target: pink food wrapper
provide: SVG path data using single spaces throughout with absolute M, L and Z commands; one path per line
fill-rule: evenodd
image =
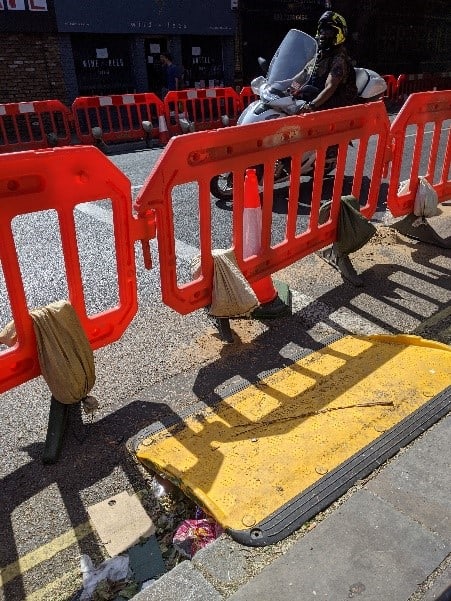
M 192 558 L 198 550 L 204 547 L 218 537 L 223 531 L 222 527 L 217 524 L 213 519 L 206 518 L 204 519 L 188 519 L 183 521 L 177 529 L 173 537 L 173 545 L 184 557 Z

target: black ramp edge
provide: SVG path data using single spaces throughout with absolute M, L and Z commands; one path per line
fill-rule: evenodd
M 368 445 L 292 500 L 284 505 L 276 512 L 252 528 L 245 530 L 226 529 L 227 533 L 236 541 L 247 546 L 264 546 L 273 544 L 285 538 L 341 496 L 357 481 L 367 476 L 377 468 L 446 415 L 451 409 L 451 386 L 442 391 L 428 402 L 381 435 L 372 443 Z

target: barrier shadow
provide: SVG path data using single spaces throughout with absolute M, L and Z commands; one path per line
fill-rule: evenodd
M 43 443 L 32 443 L 21 449 L 29 454 L 31 460 L 0 480 L 0 496 L 2 510 L 0 514 L 0 564 L 2 568 L 2 590 L 4 599 L 23 599 L 27 597 L 22 574 L 14 575 L 15 567 L 10 565 L 18 561 L 23 552 L 19 553 L 19 544 L 16 540 L 13 515 L 16 510 L 49 487 L 57 486 L 71 525 L 75 528 L 89 519 L 85 509 L 86 501 L 83 497 L 89 487 L 95 485 L 119 468 L 123 471 L 124 482 L 120 484 L 120 490 L 130 486 L 136 491 L 142 489 L 142 476 L 125 447 L 125 441 L 131 436 L 151 422 L 172 423 L 177 417 L 167 405 L 136 400 L 117 411 L 98 421 L 87 423 L 83 420 L 79 403 L 70 407 L 64 443 L 58 463 L 46 466 L 42 462 Z M 79 552 L 88 554 L 96 565 L 104 560 L 94 533 L 83 536 L 78 541 Z M 48 532 L 53 524 L 44 514 L 52 511 L 51 507 L 36 510 L 36 516 L 42 515 L 42 522 L 49 520 Z M 30 527 L 36 527 L 37 532 L 45 530 L 45 525 L 36 523 Z M 56 533 L 52 533 L 51 539 L 55 538 Z M 155 521 L 156 515 L 149 515 Z M 106 497 L 116 493 L 110 492 Z
M 168 427 L 181 420 L 180 415 L 166 403 L 151 402 L 143 399 L 133 401 L 111 415 L 90 424 L 83 424 L 78 405 L 71 412 L 64 444 L 58 464 L 42 465 L 43 443 L 34 443 L 24 448 L 30 454 L 30 461 L 2 479 L 0 483 L 1 498 L 0 531 L 2 542 L 0 550 L 0 564 L 7 567 L 17 561 L 20 555 L 15 536 L 12 515 L 16 509 L 49 487 L 56 485 L 73 528 L 88 519 L 83 497 L 84 491 L 108 476 L 118 467 L 122 469 L 126 480 L 135 490 L 142 488 L 142 475 L 134 465 L 124 444 L 130 438 L 153 423 L 159 422 Z M 362 291 L 345 282 L 320 295 L 290 317 L 264 321 L 267 329 L 248 344 L 225 345 L 218 360 L 200 368 L 195 377 L 192 390 L 195 399 L 213 407 L 226 397 L 227 384 L 238 379 L 245 383 L 256 382 L 267 373 L 294 365 L 293 355 L 321 350 L 328 341 L 327 336 L 319 341 L 313 330 L 321 323 L 330 328 L 333 337 L 352 333 L 334 318 L 335 311 L 345 308 L 391 333 L 404 332 L 401 321 L 389 324 L 382 308 L 379 314 L 356 304 L 356 300 Z M 434 260 L 443 256 L 443 249 L 418 243 L 406 243 L 411 247 L 414 263 L 424 268 L 419 271 L 405 265 L 375 264 L 364 272 L 366 284 L 363 292 L 411 318 L 420 319 L 421 315 L 413 309 L 405 307 L 403 291 L 425 302 L 431 301 L 430 286 L 450 292 L 450 272 L 445 266 L 435 264 Z M 23 577 L 19 575 L 3 583 L 4 599 L 22 599 L 26 597 Z M 80 552 L 89 554 L 95 562 L 102 560 L 94 534 L 78 541 Z M 228 440 L 232 434 L 228 429 L 212 429 L 209 434 L 211 440 Z M 433 298 L 438 309 L 449 307 L 449 296 L 443 293 L 442 298 Z M 209 463 L 212 479 L 216 476 L 221 464 L 220 457 Z M 277 391 L 272 389 L 268 391 L 281 406 L 287 399 Z M 423 288 L 418 285 L 411 287 L 405 282 L 410 277 L 422 282 Z M 246 417 L 238 414 L 237 418 L 243 426 L 252 425 Z M 271 417 L 277 420 L 277 409 Z M 244 430 L 239 436 L 249 437 Z
M 228 346 L 224 346 L 221 358 L 199 369 L 193 389 L 197 398 L 210 405 L 222 400 L 223 396 L 215 392 L 223 383 L 239 376 L 245 381 L 254 382 L 258 380 L 261 374 L 281 369 L 291 363 L 281 351 L 292 346 L 307 352 L 317 350 L 327 344 L 327 340 L 319 342 L 308 332 L 320 322 L 334 330 L 334 336 L 352 334 L 352 331 L 341 325 L 330 316 L 340 309 L 348 309 L 358 318 L 364 319 L 392 334 L 407 333 L 404 328 L 393 323 L 388 323 L 382 308 L 386 307 L 400 310 L 407 317 L 421 320 L 422 315 L 396 302 L 403 300 L 402 292 L 415 295 L 419 300 L 430 301 L 429 289 L 430 285 L 450 291 L 450 272 L 444 268 L 438 268 L 430 261 L 441 254 L 433 251 L 428 259 L 417 257 L 417 262 L 425 267 L 434 269 L 434 276 L 428 277 L 406 267 L 395 266 L 388 264 L 378 264 L 363 272 L 365 283 L 364 288 L 357 288 L 346 282 L 320 296 L 291 316 L 280 318 L 276 320 L 264 320 L 267 330 L 248 344 L 240 344 L 239 340 L 232 348 L 237 352 L 233 354 Z M 369 308 L 365 310 L 353 301 L 363 293 L 382 303 L 380 316 Z M 396 274 L 423 280 L 425 290 L 412 289 L 400 283 L 399 278 L 393 279 Z M 437 312 L 449 306 L 449 302 L 445 294 L 442 302 L 434 299 L 434 304 L 438 305 Z

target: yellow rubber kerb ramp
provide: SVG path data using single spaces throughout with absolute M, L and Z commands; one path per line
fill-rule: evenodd
M 227 397 L 212 408 L 201 407 L 182 421 L 167 428 L 158 423 L 140 432 L 132 441 L 133 452 L 143 464 L 172 481 L 225 528 L 232 537 L 243 544 L 261 546 L 276 542 L 285 537 L 339 497 L 355 482 L 368 474 L 447 413 L 451 403 L 451 348 L 443 344 L 408 335 L 378 336 L 346 336 L 295 362 L 289 366 Z

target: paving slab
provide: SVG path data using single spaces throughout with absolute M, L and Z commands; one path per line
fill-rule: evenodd
M 375 494 L 391 503 L 397 509 L 409 515 L 451 543 L 451 455 L 450 451 L 451 429 L 451 415 L 438 423 L 413 445 L 397 456 L 396 460 L 387 465 L 377 476 L 367 484 L 366 488 Z
M 213 586 L 205 580 L 201 573 L 194 568 L 193 564 L 189 561 L 183 561 L 172 570 L 157 580 L 153 585 L 143 590 L 133 597 L 133 601 L 224 601 L 223 596 L 219 594 Z
M 360 490 L 313 530 L 300 540 L 283 556 L 278 559 L 230 597 L 228 601 L 297 601 L 342 600 L 355 598 L 359 601 L 406 601 L 418 587 L 445 558 L 450 549 L 450 545 L 410 517 L 395 509 L 390 503 L 365 490 Z
M 151 519 L 143 507 L 137 495 L 131 495 L 126 490 L 99 503 L 87 508 L 90 520 L 104 546 L 111 557 L 118 555 L 134 545 L 142 538 L 146 538 L 155 533 L 155 527 Z

